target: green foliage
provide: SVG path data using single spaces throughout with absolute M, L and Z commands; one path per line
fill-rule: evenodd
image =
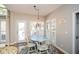
M 0 15 L 7 15 L 7 10 L 4 5 L 0 5 Z

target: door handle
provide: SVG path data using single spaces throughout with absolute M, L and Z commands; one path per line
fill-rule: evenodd
M 76 39 L 79 39 L 79 36 L 76 36 Z

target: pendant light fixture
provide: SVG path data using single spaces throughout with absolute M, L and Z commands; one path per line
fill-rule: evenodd
M 38 9 L 36 5 L 33 6 L 35 10 L 37 13 L 37 20 L 41 19 L 39 17 L 39 7 Z M 40 25 L 37 21 L 36 28 L 39 27 L 40 27 Z

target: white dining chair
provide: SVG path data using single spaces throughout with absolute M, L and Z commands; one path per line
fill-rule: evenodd
M 28 54 L 36 52 L 36 47 L 34 43 L 28 43 L 27 46 L 28 50 Z
M 42 53 L 48 54 L 48 46 L 44 45 L 39 45 L 38 47 L 37 45 L 38 53 L 40 54 L 44 54 Z
M 39 54 L 43 54 L 44 53 L 48 54 L 48 45 L 44 44 L 46 43 L 42 44 L 37 43 L 37 53 Z

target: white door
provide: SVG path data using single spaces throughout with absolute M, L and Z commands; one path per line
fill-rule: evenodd
M 18 40 L 18 42 L 25 42 L 25 38 L 26 26 L 25 27 L 26 23 L 23 21 L 19 21 L 17 25 L 18 27 L 17 28 L 18 32 L 17 30 Z

